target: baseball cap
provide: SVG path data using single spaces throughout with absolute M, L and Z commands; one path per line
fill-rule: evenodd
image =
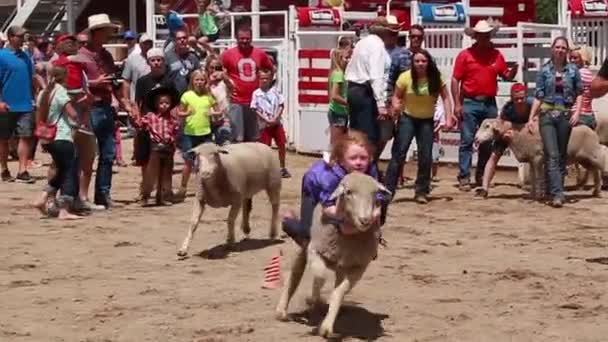
M 76 37 L 74 35 L 66 34 L 62 34 L 56 38 L 56 43 L 60 43 L 67 40 L 71 40 L 76 41 Z
M 133 31 L 129 30 L 123 34 L 123 39 L 136 39 L 137 37 L 137 36 Z
M 155 57 L 160 57 L 165 58 L 163 50 L 159 48 L 151 48 L 147 53 L 147 59 L 149 59 Z
M 139 43 L 142 43 L 148 41 L 153 41 L 151 37 L 146 33 L 145 33 L 141 34 L 141 35 L 139 39 Z
M 19 36 L 23 35 L 27 32 L 23 27 L 14 25 L 16 26 L 11 26 L 7 31 L 7 36 L 11 37 L 12 36 Z

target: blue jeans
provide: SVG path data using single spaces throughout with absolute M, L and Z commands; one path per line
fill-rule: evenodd
M 397 134 L 393 142 L 391 154 L 391 159 L 388 165 L 386 177 L 386 188 L 394 194 L 399 176 L 399 167 L 404 162 L 412 140 L 416 137 L 417 149 L 418 168 L 415 187 L 415 194 L 428 195 L 430 191 L 432 160 L 433 134 L 434 125 L 433 118 L 425 119 L 418 119 L 404 114 L 399 118 Z
M 96 171 L 94 203 L 106 206 L 111 199 L 112 171 L 112 166 L 116 156 L 114 132 L 114 121 L 113 110 L 110 104 L 96 103 L 91 108 L 90 114 L 91 118 L 91 126 L 96 137 L 97 141 L 99 154 L 98 159 L 98 163 Z
M 566 112 L 541 110 L 539 121 L 539 129 L 543 145 L 545 164 L 545 171 L 547 178 L 548 193 L 554 198 L 564 199 L 564 178 L 566 174 L 567 148 L 571 131 L 571 127 L 569 123 L 569 114 Z
M 465 98 L 463 104 L 463 113 L 461 127 L 461 133 L 459 151 L 459 172 L 458 179 L 462 181 L 469 181 L 470 177 L 470 169 L 472 164 L 473 144 L 476 133 L 483 120 L 497 117 L 497 107 L 495 98 L 489 98 L 485 100 L 478 100 L 469 98 Z M 491 142 L 486 142 L 479 146 L 477 167 L 476 168 L 476 180 L 482 178 L 485 166 L 491 154 Z
M 51 156 L 55 165 L 56 169 L 55 175 L 48 181 L 48 185 L 45 189 L 46 192 L 53 195 L 59 191 L 71 176 L 70 171 L 75 155 L 75 150 L 73 142 L 66 140 L 56 140 L 44 146 Z M 58 197 L 58 202 L 60 206 L 64 204 L 71 204 L 74 198 L 76 198 L 73 194 L 69 194 L 62 191 L 61 196 Z
M 313 215 L 317 202 L 312 196 L 302 193 L 301 197 L 300 218 L 295 218 L 283 219 L 282 226 L 283 231 L 294 240 L 299 238 L 310 239 L 310 232 L 312 224 Z
M 359 131 L 367 135 L 367 137 L 372 145 L 376 146 L 380 139 L 380 131 L 377 119 L 378 115 L 378 110 L 375 98 L 371 87 L 368 83 L 364 84 L 357 84 L 352 82 L 348 82 L 347 97 L 349 105 L 349 110 L 350 120 L 349 124 L 351 129 Z

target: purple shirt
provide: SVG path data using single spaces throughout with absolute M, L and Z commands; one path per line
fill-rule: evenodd
M 302 184 L 302 192 L 303 196 L 307 196 L 313 199 L 318 203 L 321 203 L 323 207 L 327 207 L 335 205 L 335 200 L 331 200 L 329 199 L 338 186 L 340 182 L 347 174 L 345 169 L 341 166 L 337 164 L 332 166 L 323 160 L 319 160 L 312 165 L 303 177 Z M 377 180 L 378 178 L 378 173 L 376 167 L 371 164 L 366 174 Z M 385 200 L 380 194 L 378 198 L 380 200 Z

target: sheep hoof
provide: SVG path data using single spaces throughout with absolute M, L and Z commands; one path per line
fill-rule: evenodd
M 288 321 L 288 315 L 286 311 L 287 310 L 277 309 L 275 315 L 276 319 L 283 322 Z
M 594 191 L 592 194 L 593 197 L 597 198 L 601 198 L 602 196 L 602 195 L 601 191 Z
M 322 337 L 327 339 L 336 337 L 336 336 L 333 332 L 333 327 L 329 326 L 329 324 L 325 322 L 323 322 L 321 326 L 319 328 L 319 335 Z
M 177 256 L 181 258 L 183 258 L 187 256 L 188 254 L 186 250 L 181 249 L 177 252 Z
M 324 300 L 321 298 L 319 298 L 307 297 L 306 300 L 305 299 L 307 305 L 310 310 L 314 310 L 319 308 L 326 304 Z

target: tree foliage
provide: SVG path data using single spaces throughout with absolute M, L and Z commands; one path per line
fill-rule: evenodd
M 541 23 L 556 24 L 557 22 L 557 2 L 561 0 L 535 0 L 536 8 L 536 21 Z

